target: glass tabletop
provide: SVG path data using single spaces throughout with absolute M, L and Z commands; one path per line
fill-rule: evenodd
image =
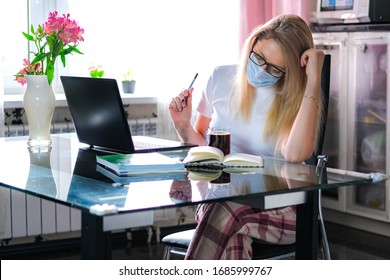
M 27 137 L 0 138 L 0 186 L 19 190 L 29 194 L 58 202 L 87 211 L 104 205 L 102 214 L 110 214 L 112 209 L 115 212 L 132 212 L 208 202 L 226 200 L 239 201 L 243 199 L 254 199 L 274 195 L 321 189 L 336 188 L 344 186 L 367 183 L 373 181 L 368 175 L 327 168 L 320 168 L 310 165 L 289 163 L 284 161 L 265 157 L 264 167 L 258 168 L 218 171 L 190 170 L 180 173 L 168 173 L 157 176 L 139 176 L 115 178 L 104 172 L 96 163 L 96 155 L 105 154 L 101 151 L 94 150 L 83 144 L 79 143 L 76 134 L 58 134 L 52 136 L 53 143 L 51 148 L 37 152 L 32 152 L 27 149 Z M 185 157 L 187 150 L 179 150 L 162 152 L 168 156 L 181 159 Z

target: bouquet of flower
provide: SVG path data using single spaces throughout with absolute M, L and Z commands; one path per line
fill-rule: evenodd
M 74 20 L 70 20 L 70 14 L 59 16 L 57 11 L 54 12 L 50 12 L 48 20 L 42 25 L 38 25 L 37 30 L 34 29 L 33 25 L 31 25 L 30 34 L 22 32 L 25 38 L 35 44 L 36 52 L 32 51 L 30 52 L 35 56 L 33 60 L 23 59 L 23 68 L 16 75 L 16 81 L 24 85 L 26 82 L 24 75 L 47 75 L 49 84 L 51 84 L 54 77 L 54 68 L 57 57 L 61 56 L 61 61 L 64 67 L 66 66 L 66 61 L 65 56 L 74 52 L 79 54 L 83 54 L 76 48 L 81 41 L 84 41 L 83 35 L 84 31 Z

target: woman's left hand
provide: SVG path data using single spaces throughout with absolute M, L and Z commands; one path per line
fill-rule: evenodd
M 300 62 L 301 63 L 301 67 L 306 67 L 306 74 L 309 78 L 313 75 L 319 75 L 316 77 L 320 78 L 324 59 L 325 55 L 323 51 L 317 50 L 312 48 L 307 50 L 302 54 Z

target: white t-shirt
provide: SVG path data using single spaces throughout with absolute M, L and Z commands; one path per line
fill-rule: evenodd
M 274 156 L 274 143 L 265 140 L 263 133 L 268 111 L 275 97 L 275 92 L 273 87 L 267 87 L 257 88 L 251 116 L 248 123 L 238 118 L 234 118 L 229 108 L 230 96 L 237 69 L 235 64 L 234 65 L 221 66 L 216 68 L 211 76 L 203 93 L 197 108 L 198 112 L 203 115 L 212 119 L 209 127 L 230 127 L 231 131 L 231 153 L 240 152 L 266 156 Z

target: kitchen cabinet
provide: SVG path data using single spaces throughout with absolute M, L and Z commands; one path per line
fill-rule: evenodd
M 323 152 L 329 158 L 327 166 L 366 173 L 375 172 L 390 174 L 390 153 L 388 148 L 390 139 L 389 125 L 390 115 L 388 111 L 390 101 L 388 97 L 390 93 L 389 63 L 390 31 L 362 31 L 358 32 L 319 32 L 313 34 L 316 47 L 332 55 L 329 114 Z M 353 215 L 390 224 L 390 180 L 381 183 L 342 188 L 335 191 L 323 191 L 322 205 L 326 208 Z M 360 228 L 371 231 L 370 227 L 359 224 Z

